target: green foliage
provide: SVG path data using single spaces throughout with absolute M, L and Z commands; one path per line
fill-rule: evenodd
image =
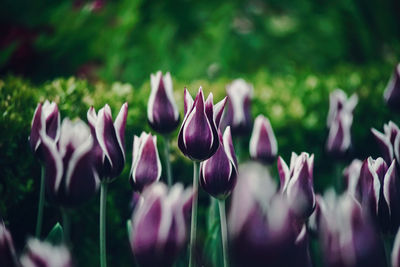
M 63 229 L 59 222 L 57 222 L 51 230 L 45 240 L 46 241 L 54 245 L 58 245 L 63 243 L 64 239 L 64 234 Z

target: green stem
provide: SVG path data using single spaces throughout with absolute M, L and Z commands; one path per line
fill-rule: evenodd
M 168 136 L 166 135 L 164 135 L 164 141 L 165 143 L 164 148 L 165 166 L 166 164 L 167 179 L 168 187 L 171 187 L 172 185 L 172 177 L 170 159 L 170 140 Z
M 65 244 L 69 246 L 70 242 L 70 220 L 69 215 L 66 209 L 65 208 L 61 208 L 62 218 L 63 228 L 64 240 Z
M 225 200 L 218 200 L 219 210 L 221 227 L 221 231 L 222 245 L 223 251 L 224 267 L 228 267 L 229 266 L 228 261 L 228 251 L 227 232 L 227 224 L 226 219 L 225 204 Z
M 38 208 L 37 219 L 35 235 L 38 238 L 40 238 L 42 226 L 43 216 L 43 211 L 45 199 L 45 170 L 43 166 L 42 165 L 41 173 L 40 190 L 39 195 Z
M 195 265 L 195 255 L 196 241 L 197 219 L 198 194 L 199 166 L 199 162 L 194 161 L 193 164 L 193 200 L 192 204 L 191 223 L 190 245 L 189 258 L 189 267 L 194 267 Z
M 337 193 L 341 193 L 343 189 L 343 168 L 341 163 L 336 163 L 335 169 L 336 189 Z
M 107 266 L 106 257 L 106 209 L 107 189 L 108 185 L 106 181 L 101 183 L 100 205 L 100 265 L 101 267 L 105 267 Z

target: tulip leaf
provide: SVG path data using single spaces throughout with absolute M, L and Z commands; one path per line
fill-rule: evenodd
M 212 263 L 211 266 L 223 266 L 222 252 L 222 248 L 220 226 L 220 222 L 218 208 L 218 203 L 216 199 L 212 198 L 208 212 L 207 229 L 207 237 L 205 241 L 205 246 L 204 250 L 205 250 L 206 259 Z
M 131 220 L 127 220 L 126 222 L 126 226 L 128 237 L 129 238 L 131 238 L 132 227 L 132 223 Z
M 45 240 L 50 243 L 54 245 L 56 245 L 60 244 L 64 242 L 64 236 L 63 229 L 59 222 L 57 222 L 49 233 Z

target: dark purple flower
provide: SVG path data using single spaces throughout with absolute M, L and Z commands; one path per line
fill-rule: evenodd
M 150 126 L 156 131 L 160 133 L 170 133 L 178 126 L 179 122 L 179 112 L 174 99 L 172 81 L 170 73 L 168 72 L 163 76 L 161 71 L 158 71 L 155 75 L 151 74 L 151 93 L 148 102 L 147 111 L 147 115 Z
M 69 250 L 64 246 L 54 246 L 48 243 L 44 242 L 34 239 L 29 239 L 27 245 L 27 250 L 25 254 L 21 258 L 21 263 L 22 267 L 72 267 L 73 265 L 71 256 Z
M 280 189 L 282 193 L 287 196 L 288 202 L 293 212 L 301 219 L 305 220 L 311 215 L 315 207 L 315 196 L 313 186 L 313 175 L 314 155 L 310 155 L 307 153 L 303 152 L 299 155 L 293 152 L 292 154 L 289 168 L 285 162 L 281 157 L 278 157 L 278 169 L 281 183 L 281 187 Z
M 391 227 L 392 232 L 396 232 L 400 224 L 400 183 L 395 161 L 393 160 L 386 173 L 384 177 L 383 184 L 383 195 L 389 210 L 389 212 Z
M 232 83 L 227 85 L 226 90 L 228 97 L 228 102 L 227 109 L 223 117 L 222 127 L 223 129 L 227 126 L 231 126 L 233 136 L 234 135 L 239 135 L 248 134 L 251 130 L 252 125 L 252 121 L 250 107 L 253 89 L 253 86 L 242 79 L 235 79 Z
M 33 152 L 41 158 L 44 156 L 41 153 L 41 145 L 40 132 L 42 131 L 56 142 L 58 141 L 60 134 L 60 114 L 56 103 L 46 100 L 43 104 L 39 103 L 36 109 L 32 120 L 31 131 L 29 139 L 31 148 Z
M 104 179 L 109 182 L 116 177 L 122 172 L 125 162 L 125 129 L 127 117 L 127 112 L 128 106 L 126 102 L 122 107 L 113 124 L 111 109 L 107 103 L 102 109 L 100 109 L 97 115 L 93 107 L 90 108 L 87 114 L 88 121 L 92 131 L 92 135 L 96 137 L 95 140 L 94 148 L 96 156 L 96 167 L 100 177 L 100 179 Z
M 262 115 L 258 115 L 255 121 L 253 130 L 250 141 L 250 154 L 251 158 L 263 162 L 270 164 L 276 159 L 278 148 L 277 142 L 270 123 L 268 119 Z
M 253 162 L 239 166 L 239 175 L 237 185 L 232 194 L 231 207 L 228 220 L 228 226 L 231 243 L 232 256 L 238 266 L 267 266 L 295 266 L 293 261 L 296 257 L 295 241 L 298 233 L 293 226 L 294 221 L 285 198 L 279 194 L 276 194 L 276 184 L 270 176 L 267 168 L 258 163 Z
M 185 89 L 184 102 L 185 116 L 178 137 L 178 145 L 183 154 L 193 160 L 200 161 L 208 159 L 217 151 L 219 144 L 218 132 L 217 131 L 226 100 L 225 98 L 214 106 L 213 103 L 213 95 L 210 94 L 205 102 L 202 88 L 200 87 L 194 102 L 187 89 Z
M 200 184 L 205 191 L 214 197 L 220 199 L 224 199 L 230 195 L 236 184 L 237 174 L 237 161 L 233 146 L 230 128 L 228 125 L 223 136 L 219 130 L 219 136 L 220 144 L 216 153 L 211 157 L 200 164 Z
M 192 199 L 192 192 L 191 188 L 184 190 L 182 184 L 175 184 L 169 191 L 165 184 L 161 183 L 155 183 L 144 190 L 142 204 L 136 208 L 133 215 L 132 222 L 132 229 L 130 237 L 131 247 L 137 261 L 140 265 L 145 267 L 160 266 L 172 266 L 179 253 L 185 246 L 187 234 L 187 224 L 185 216 L 185 208 Z
M 400 64 L 398 64 L 395 68 L 393 73 L 385 90 L 384 94 L 384 98 L 388 106 L 396 110 L 400 110 Z
M 391 259 L 392 267 L 400 267 L 400 228 L 397 232 L 393 245 L 391 256 Z
M 133 148 L 132 161 L 132 165 L 130 173 L 130 181 L 132 186 L 134 190 L 140 192 L 147 186 L 153 183 L 158 181 L 160 178 L 162 169 L 157 148 L 157 140 L 156 136 L 142 132 L 141 137 L 134 136 Z
M 0 266 L 15 267 L 19 266 L 16 256 L 15 250 L 11 234 L 5 226 L 3 222 L 0 222 Z
M 348 166 L 344 169 L 343 174 L 345 182 L 346 191 L 358 200 L 362 199 L 361 198 L 361 192 L 360 175 L 363 162 L 362 161 L 358 159 L 354 159 L 349 166 Z
M 373 128 L 372 127 L 371 131 L 375 137 L 381 151 L 382 155 L 382 156 L 387 164 L 390 164 L 395 157 L 397 155 L 395 154 L 396 148 L 398 152 L 399 145 L 396 146 L 396 142 L 397 138 L 398 139 L 397 144 L 400 140 L 400 137 L 398 138 L 400 131 L 398 126 L 394 123 L 390 121 L 386 124 L 384 124 L 384 132 L 382 133 Z
M 344 156 L 349 149 L 351 145 L 351 130 L 353 115 L 349 113 L 341 111 L 343 112 L 338 113 L 336 117 L 332 122 L 329 129 L 329 133 L 327 142 L 326 147 L 327 152 L 331 155 L 339 158 Z
M 337 89 L 330 93 L 329 100 L 329 110 L 327 120 L 327 127 L 330 128 L 332 124 L 337 118 L 339 114 L 343 112 L 348 114 L 352 116 L 354 109 L 356 106 L 358 102 L 358 98 L 356 94 L 354 94 L 350 97 L 348 98 L 346 94 L 343 90 L 339 89 Z
M 45 134 L 41 134 L 45 167 L 46 191 L 53 200 L 62 205 L 71 206 L 79 204 L 87 200 L 96 193 L 99 183 L 99 179 L 94 167 L 93 140 L 89 128 L 83 121 L 79 120 L 72 122 L 67 118 L 62 121 L 59 143 L 57 143 Z

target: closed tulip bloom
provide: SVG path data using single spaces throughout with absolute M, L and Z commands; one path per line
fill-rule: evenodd
M 391 259 L 392 267 L 400 267 L 400 227 L 395 237 L 391 254 Z
M 79 120 L 72 122 L 67 118 L 62 121 L 59 141 L 57 144 L 54 140 L 42 132 L 41 137 L 43 144 L 43 150 L 45 166 L 45 176 L 47 193 L 53 200 L 62 205 L 71 206 L 79 204 L 87 200 L 96 193 L 99 183 L 99 179 L 94 167 L 93 140 L 89 128 L 83 121 Z
M 219 145 L 219 141 L 217 129 L 219 125 L 222 113 L 227 99 L 225 98 L 214 106 L 213 103 L 213 96 L 211 93 L 205 102 L 202 88 L 200 88 L 194 102 L 187 89 L 185 89 L 184 104 L 185 114 L 178 138 L 178 146 L 184 155 L 195 161 L 202 161 L 211 157 L 217 150 Z
M 190 188 L 185 190 L 181 184 L 176 184 L 169 190 L 163 183 L 156 183 L 144 189 L 142 203 L 135 209 L 132 220 L 132 229 L 130 237 L 131 247 L 136 259 L 140 266 L 148 267 L 159 266 L 172 266 L 179 253 L 185 246 L 187 234 L 187 224 L 185 216 L 185 208 L 192 199 L 192 193 Z
M 278 157 L 278 168 L 281 184 L 281 193 L 287 196 L 288 202 L 294 213 L 301 219 L 305 220 L 311 215 L 315 207 L 315 196 L 313 186 L 313 175 L 314 155 L 310 155 L 307 153 L 303 152 L 299 155 L 293 152 L 292 154 L 289 168 L 285 162 L 281 157 Z
M 349 166 L 348 166 L 344 169 L 343 174 L 345 182 L 346 191 L 358 200 L 362 199 L 361 198 L 361 192 L 360 175 L 363 162 L 362 161 L 358 159 L 354 159 Z
M 383 195 L 389 210 L 390 222 L 391 226 L 391 230 L 394 234 L 397 230 L 400 225 L 400 183 L 395 160 L 393 160 L 386 173 L 384 177 L 383 188 Z
M 400 64 L 398 64 L 395 68 L 393 73 L 385 90 L 384 94 L 384 98 L 388 106 L 394 109 L 399 110 L 400 106 Z
M 40 151 L 41 143 L 40 132 L 43 131 L 52 139 L 57 142 L 59 138 L 60 134 L 60 115 L 57 104 L 54 102 L 50 103 L 47 99 L 43 104 L 39 103 L 36 108 L 33 118 L 31 126 L 31 131 L 29 139 L 31 148 L 33 152 L 41 158 L 42 156 Z
M 253 130 L 250 141 L 250 155 L 253 159 L 270 164 L 276 159 L 278 148 L 277 142 L 269 120 L 262 115 L 258 115 L 255 121 Z
M 159 180 L 161 175 L 161 164 L 157 148 L 157 140 L 156 136 L 142 132 L 141 137 L 134 136 L 133 149 L 132 161 L 132 165 L 130 173 L 130 181 L 132 186 L 135 191 L 142 191 L 144 187 L 145 187 Z
M 330 93 L 329 100 L 329 110 L 327 120 L 327 127 L 330 128 L 332 124 L 337 118 L 339 114 L 343 112 L 352 115 L 355 108 L 358 102 L 358 98 L 356 94 L 350 95 L 352 96 L 348 98 L 346 94 L 343 90 L 339 89 L 337 89 Z
M 216 153 L 210 158 L 204 161 L 200 165 L 200 184 L 205 191 L 214 197 L 220 199 L 224 199 L 230 195 L 236 184 L 237 174 L 237 161 L 233 146 L 230 127 L 227 127 L 223 136 L 219 130 L 219 136 L 220 144 Z
M 54 246 L 48 243 L 40 241 L 36 239 L 29 239 L 27 245 L 27 250 L 25 254 L 21 258 L 21 263 L 22 267 L 72 267 L 73 265 L 71 256 L 69 250 L 64 246 Z
M 163 76 L 161 71 L 158 71 L 155 75 L 151 73 L 151 93 L 148 102 L 147 111 L 147 115 L 150 126 L 156 131 L 160 133 L 170 133 L 178 126 L 179 122 L 179 112 L 174 99 L 173 94 L 173 89 L 171 76 L 169 72 L 168 72 Z
M 18 260 L 17 260 L 14 246 L 11 234 L 5 226 L 4 223 L 0 222 L 0 266 L 14 267 L 19 266 L 18 264 Z
M 331 155 L 335 157 L 343 157 L 349 149 L 351 145 L 351 130 L 353 115 L 345 112 L 342 112 L 337 115 L 336 119 L 332 122 L 330 127 L 329 132 L 328 138 L 326 146 L 327 152 Z
M 251 113 L 250 109 L 251 101 L 253 90 L 253 86 L 242 79 L 235 79 L 232 83 L 227 85 L 226 90 L 228 98 L 228 103 L 226 112 L 224 115 L 222 124 L 224 129 L 227 126 L 231 126 L 232 132 L 235 135 L 240 135 L 247 134 L 251 131 L 252 123 Z
M 378 144 L 382 154 L 382 156 L 387 164 L 390 164 L 391 162 L 395 157 L 396 147 L 397 149 L 398 151 L 398 145 L 396 146 L 396 139 L 399 135 L 400 136 L 400 132 L 399 128 L 396 124 L 391 121 L 390 121 L 386 124 L 384 124 L 384 132 L 382 133 L 377 130 L 373 128 L 371 130 Z M 400 141 L 400 137 L 399 138 Z
M 94 148 L 96 155 L 96 167 L 100 177 L 103 180 L 110 181 L 122 172 L 125 162 L 125 129 L 127 117 L 127 112 L 128 106 L 126 102 L 122 106 L 119 113 L 114 122 L 113 123 L 111 109 L 107 103 L 97 114 L 93 107 L 90 108 L 87 114 L 88 121 L 93 136 L 95 137 Z

